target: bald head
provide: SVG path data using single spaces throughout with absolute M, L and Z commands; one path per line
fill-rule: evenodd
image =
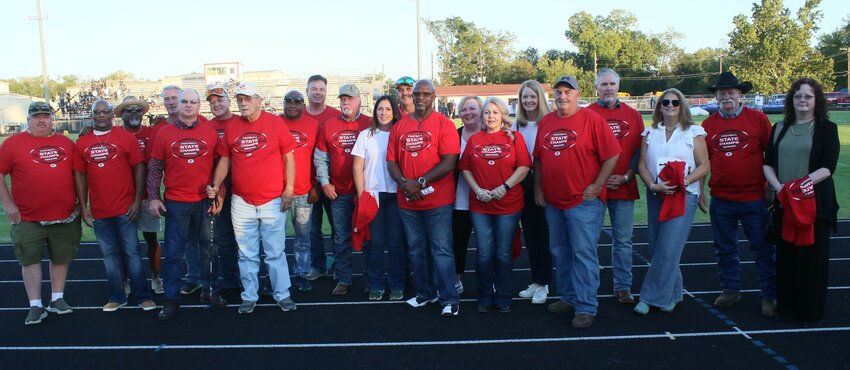
M 414 91 L 426 91 L 435 92 L 435 85 L 430 80 L 424 79 L 420 79 L 422 80 L 417 81 L 414 86 Z M 422 90 L 425 89 L 427 90 Z
M 292 90 L 287 93 L 284 97 L 284 115 L 286 119 L 292 120 L 296 120 L 301 118 L 305 105 L 303 95 L 298 91 Z
M 296 90 L 292 90 L 288 92 L 287 92 L 283 99 L 285 99 L 289 98 L 290 99 L 299 99 L 303 100 L 304 98 L 303 94 L 300 92 Z
M 413 100 L 415 108 L 415 114 L 417 119 L 424 119 L 432 113 L 434 109 L 434 101 L 436 97 L 434 84 L 430 81 L 426 79 L 421 79 L 415 83 L 413 90 Z
M 200 108 L 200 96 L 198 92 L 193 89 L 185 89 L 178 95 L 178 113 L 181 121 L 187 124 L 193 124 L 197 119 Z

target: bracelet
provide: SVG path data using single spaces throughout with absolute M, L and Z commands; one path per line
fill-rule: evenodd
M 501 185 L 505 188 L 506 192 L 507 191 L 511 189 L 511 188 L 506 182 Z

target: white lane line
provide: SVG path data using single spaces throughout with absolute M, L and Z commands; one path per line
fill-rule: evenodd
M 534 343 L 591 342 L 608 341 L 633 341 L 659 339 L 682 338 L 696 338 L 746 335 L 774 335 L 840 332 L 850 331 L 850 327 L 829 327 L 823 328 L 782 329 L 770 330 L 697 332 L 645 334 L 603 336 L 532 338 L 480 339 L 440 341 L 361 342 L 315 343 L 217 344 L 193 344 L 171 345 L 166 343 L 155 345 L 135 345 L 113 346 L 106 345 L 94 346 L 4 346 L 0 347 L 0 351 L 93 351 L 164 350 L 257 349 L 353 348 L 372 347 L 410 347 L 505 344 Z
M 404 300 L 398 301 L 332 301 L 310 302 L 296 302 L 298 306 L 357 306 L 380 305 L 391 305 L 406 304 Z M 718 290 L 716 291 L 697 291 L 693 292 L 687 291 L 687 295 L 693 298 L 699 295 L 716 295 L 723 292 Z M 194 304 L 190 305 L 181 305 L 181 309 L 210 309 L 210 305 L 203 305 Z M 29 307 L 0 307 L 0 312 L 7 311 L 28 311 Z M 102 306 L 73 306 L 73 310 L 102 310 Z M 277 303 L 258 303 L 256 307 L 271 307 L 278 308 Z M 833 287 L 828 287 L 828 290 L 850 290 L 850 286 L 835 286 Z M 615 298 L 614 294 L 598 294 L 596 298 L 601 299 Z M 460 299 L 460 303 L 472 303 L 477 302 L 477 298 L 468 298 L 464 299 Z M 760 289 L 742 289 L 740 293 L 759 293 Z M 531 298 L 511 298 L 514 302 L 531 301 Z M 137 309 L 141 308 L 137 306 L 126 306 L 120 310 Z M 551 295 L 547 298 L 553 301 L 560 298 L 560 296 Z M 226 307 L 233 308 L 237 308 L 239 304 L 230 304 Z M 635 293 L 634 296 L 639 298 L 640 294 Z
M 733 329 L 738 332 L 747 339 L 752 341 L 752 337 L 738 327 L 737 326 L 733 326 Z

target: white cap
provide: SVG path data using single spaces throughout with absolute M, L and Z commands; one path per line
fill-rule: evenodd
M 255 96 L 260 97 L 259 90 L 253 83 L 247 82 L 241 82 L 238 86 L 235 95 L 240 95 Z

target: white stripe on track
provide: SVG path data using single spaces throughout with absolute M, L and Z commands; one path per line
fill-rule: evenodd
M 587 342 L 612 341 L 629 341 L 677 338 L 695 338 L 729 336 L 776 335 L 808 333 L 816 333 L 845 332 L 850 331 L 850 327 L 827 327 L 821 328 L 758 330 L 745 331 L 741 330 L 708 332 L 696 332 L 644 334 L 604 336 L 533 338 L 483 339 L 439 341 L 364 342 L 314 343 L 230 344 L 194 344 L 172 345 L 163 343 L 159 345 L 89 346 L 6 346 L 0 347 L 0 351 L 115 351 L 138 350 L 199 350 L 222 349 L 289 349 L 322 348 L 405 347 L 511 344 L 538 343 Z

